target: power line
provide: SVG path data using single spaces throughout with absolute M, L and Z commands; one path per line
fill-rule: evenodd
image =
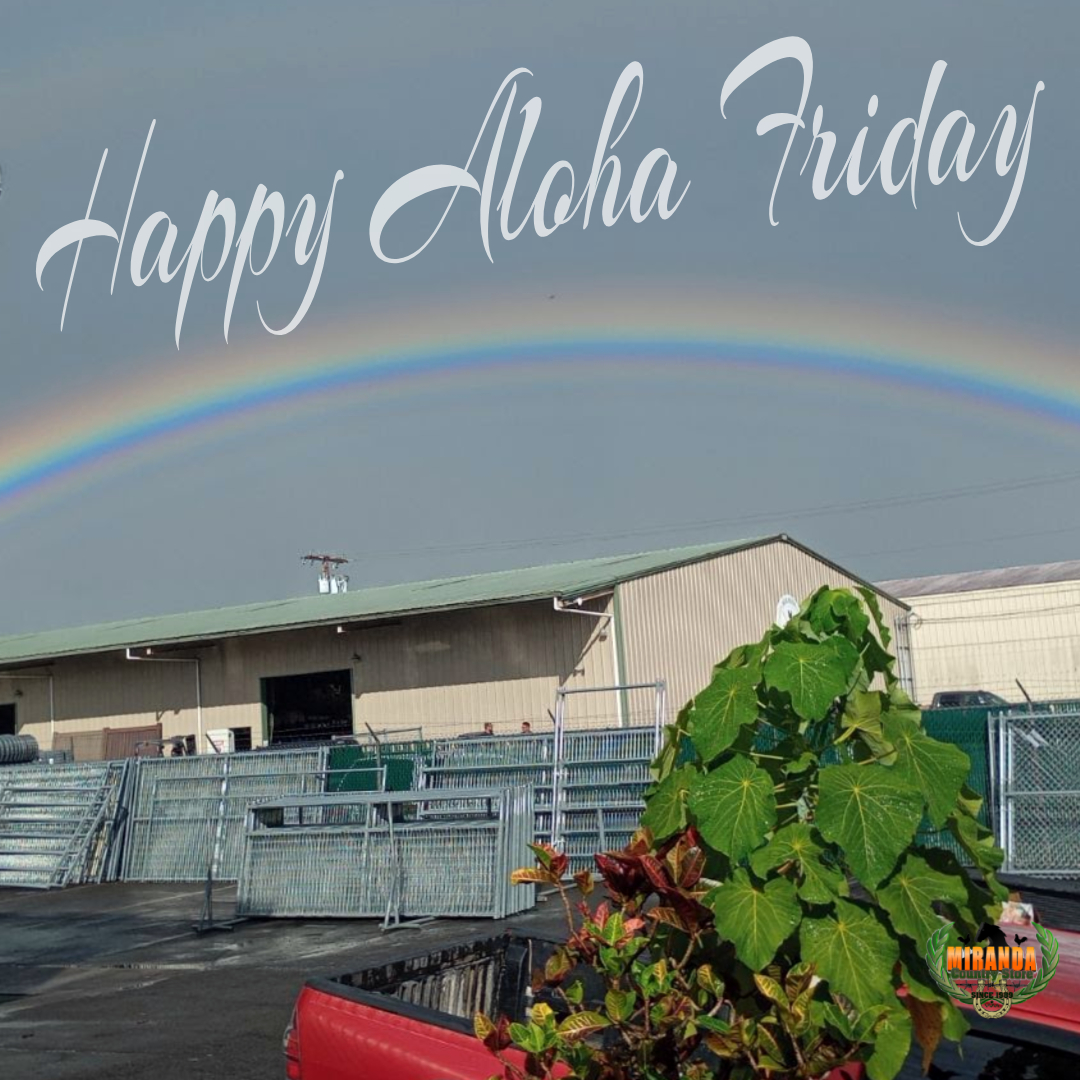
M 434 554 L 461 554 L 509 550 L 540 546 L 550 547 L 571 545 L 587 541 L 610 541 L 712 528 L 730 528 L 734 526 L 764 522 L 788 521 L 903 507 L 1009 492 L 1080 481 L 1080 471 L 942 490 L 920 494 L 813 506 L 790 510 L 774 510 L 718 519 L 707 519 L 659 525 L 617 532 L 564 534 L 544 537 L 475 542 L 456 545 L 433 545 L 389 551 L 370 551 L 367 556 L 381 558 L 403 558 Z M 902 552 L 876 552 L 871 554 L 889 554 Z
M 887 555 L 906 554 L 955 547 L 959 547 L 1021 539 L 1039 538 L 1045 536 L 1069 534 L 1080 531 L 1080 525 L 1057 529 L 976 537 L 973 541 L 969 539 L 943 542 L 897 549 L 881 549 L 869 552 L 843 553 L 835 557 L 846 559 L 867 558 Z

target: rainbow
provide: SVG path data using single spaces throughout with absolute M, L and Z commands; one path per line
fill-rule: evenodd
M 607 373 L 694 374 L 713 381 L 732 371 L 798 373 L 841 388 L 855 380 L 913 391 L 926 403 L 954 397 L 973 407 L 1038 417 L 1041 425 L 1074 432 L 1080 425 L 1080 383 L 1075 346 L 999 327 L 960 322 L 930 312 L 775 293 L 738 295 L 714 290 L 628 288 L 561 295 L 493 296 L 354 315 L 316 330 L 317 312 L 285 339 L 254 332 L 248 341 L 188 356 L 186 350 L 147 360 L 140 376 L 102 386 L 95 395 L 63 396 L 9 426 L 0 442 L 0 519 L 118 469 L 265 421 L 273 414 L 320 406 L 330 396 L 357 393 L 373 401 L 389 393 L 411 394 L 472 380 L 599 377 Z

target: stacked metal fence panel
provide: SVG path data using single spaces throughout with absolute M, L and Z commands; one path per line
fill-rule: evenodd
M 560 740 L 554 735 L 501 736 L 437 741 L 433 745 L 430 763 L 423 768 L 423 785 L 426 790 L 468 792 L 483 785 L 532 785 L 535 799 L 535 841 L 554 842 L 571 857 L 570 872 L 594 868 L 593 853 L 625 846 L 637 827 L 644 804 L 644 793 L 652 782 L 650 767 L 658 744 L 655 724 L 632 727 L 563 732 Z M 454 812 L 453 803 L 445 805 L 446 812 Z
M 534 835 L 537 842 L 551 843 L 553 824 L 553 776 L 555 745 L 554 735 L 493 736 L 462 739 L 442 739 L 431 742 L 429 756 L 421 771 L 421 787 L 426 790 L 441 791 L 501 786 L 512 787 L 527 785 L 532 787 L 535 813 Z M 437 805 L 442 812 L 453 813 L 460 804 L 443 800 Z
M 1069 709 L 1059 703 L 1052 709 L 1036 705 L 1026 709 L 1005 710 L 993 716 L 987 724 L 992 751 L 989 766 L 995 797 L 996 834 L 1005 854 L 1004 871 L 1021 875 L 1055 877 L 1080 877 L 1080 705 Z
M 644 793 L 654 780 L 649 769 L 657 751 L 657 732 L 654 725 L 602 731 L 574 731 L 563 734 L 556 795 L 556 832 L 564 852 L 570 856 L 570 873 L 594 868 L 593 853 L 625 847 L 637 828 L 644 805 Z
M 273 917 L 381 917 L 389 922 L 406 917 L 507 917 L 533 906 L 536 887 L 510 885 L 510 871 L 528 862 L 533 826 L 532 792 L 528 787 L 473 789 L 466 801 L 455 792 L 351 793 L 282 799 L 250 809 L 237 900 L 238 915 Z M 439 803 L 458 806 L 454 815 L 430 812 Z
M 127 762 L 105 762 L 15 766 L 0 770 L 0 885 L 39 888 L 49 888 L 110 880 L 115 872 L 114 854 L 119 848 L 114 842 L 122 813 L 122 802 L 129 766 Z
M 122 874 L 125 881 L 200 881 L 210 873 L 217 880 L 237 880 L 242 856 L 245 813 L 251 804 L 285 796 L 323 792 L 327 781 L 326 746 L 317 748 L 139 760 L 135 764 Z

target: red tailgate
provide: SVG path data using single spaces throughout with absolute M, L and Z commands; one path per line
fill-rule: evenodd
M 1047 987 L 1032 998 L 1012 1006 L 1008 1014 L 1009 1018 L 1027 1021 L 1080 1035 L 1080 934 L 1064 931 L 1052 931 L 1059 945 L 1058 966 Z M 1029 926 L 1003 926 L 1010 935 L 1016 933 L 1029 938 L 1028 944 L 1034 942 L 1034 930 Z
M 498 1061 L 472 1034 L 446 1027 L 305 987 L 297 1004 L 297 1026 L 302 1080 L 485 1080 L 500 1070 Z

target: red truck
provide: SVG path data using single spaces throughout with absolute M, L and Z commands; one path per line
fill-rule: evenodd
M 531 973 L 554 941 L 511 933 L 472 940 L 333 979 L 311 979 L 302 990 L 284 1041 L 287 1080 L 486 1080 L 498 1071 L 496 1061 L 473 1034 L 471 1018 L 477 1010 L 521 1019 L 529 1000 Z M 1080 934 L 1057 931 L 1060 963 L 1048 987 L 1034 998 L 1014 1006 L 1005 1018 L 986 1020 L 969 1010 L 972 1029 L 964 1041 L 962 1059 L 953 1044 L 942 1043 L 930 1072 L 931 1080 L 1054 1078 L 1073 1080 L 1080 1074 Z M 914 1080 L 922 1075 L 918 1052 L 911 1053 L 899 1080 Z

